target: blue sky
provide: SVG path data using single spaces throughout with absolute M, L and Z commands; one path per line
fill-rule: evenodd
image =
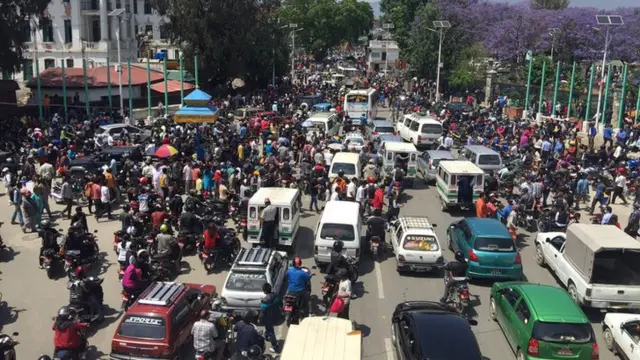
M 621 7 L 632 7 L 639 6 L 639 0 L 571 0 L 571 6 L 576 7 L 594 7 L 604 9 L 613 9 Z M 495 2 L 500 2 L 517 3 L 522 2 L 522 0 L 489 0 Z

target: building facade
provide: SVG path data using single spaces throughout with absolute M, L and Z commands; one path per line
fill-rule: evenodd
M 163 28 L 166 20 L 153 9 L 151 0 L 52 0 L 43 18 L 32 20 L 31 29 L 24 29 L 30 33 L 29 41 L 25 45 L 23 72 L 11 76 L 16 80 L 23 83 L 30 80 L 36 72 L 35 62 L 37 57 L 39 71 L 52 67 L 61 67 L 63 61 L 66 68 L 82 68 L 84 58 L 89 68 L 107 65 L 107 58 L 114 67 L 118 62 L 118 49 L 117 32 L 119 33 L 120 59 L 124 63 L 130 58 L 134 61 L 141 57 L 151 56 L 158 52 L 165 52 L 168 59 L 179 58 L 179 50 L 169 44 L 167 35 Z M 108 16 L 114 9 L 125 9 L 121 16 Z
M 396 63 L 399 59 L 400 51 L 396 42 L 391 40 L 371 40 L 369 43 L 367 60 L 368 64 L 368 69 L 377 71 L 390 70 L 396 67 Z

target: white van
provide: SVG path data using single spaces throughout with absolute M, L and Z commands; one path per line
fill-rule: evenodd
M 416 148 L 436 148 L 438 145 L 438 140 L 441 136 L 443 131 L 442 124 L 435 118 L 428 116 L 421 116 L 415 113 L 405 115 L 395 124 L 397 133 L 406 141 L 410 142 L 416 146 Z
M 286 338 L 282 352 L 280 356 L 280 360 L 305 360 L 320 359 L 343 360 L 358 360 L 362 359 L 362 334 L 360 330 L 355 330 L 352 322 L 346 319 L 324 316 L 316 316 L 303 319 L 298 325 L 290 325 Z
M 326 138 L 337 135 L 340 127 L 337 114 L 329 112 L 319 112 L 311 115 L 305 122 L 309 122 L 313 125 L 307 128 L 307 139 L 310 140 L 312 133 L 321 131 L 325 133 Z
M 479 145 L 466 145 L 459 153 L 459 159 L 464 160 L 468 160 L 476 165 L 486 173 L 490 174 L 495 171 L 498 171 L 502 169 L 502 161 L 500 153 L 497 152 L 485 146 Z
M 343 171 L 346 178 L 350 180 L 354 177 L 361 180 L 361 159 L 358 153 L 344 152 L 339 152 L 334 155 L 329 172 L 329 179 L 332 180 L 338 176 L 338 172 L 341 170 Z
M 335 241 L 340 240 L 344 243 L 343 255 L 350 256 L 359 259 L 361 247 L 361 230 L 362 224 L 359 210 L 360 210 L 358 202 L 342 201 L 328 201 L 325 205 L 325 207 L 315 231 L 314 258 L 318 265 L 330 263 L 332 248 Z

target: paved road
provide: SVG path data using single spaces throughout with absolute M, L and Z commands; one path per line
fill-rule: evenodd
M 0 261 L 2 301 L 0 305 L 0 331 L 5 333 L 19 332 L 17 349 L 20 359 L 34 359 L 43 353 L 51 353 L 53 332 L 49 330 L 58 307 L 68 304 L 68 293 L 65 280 L 49 280 L 37 266 L 39 243 L 36 235 L 23 235 L 17 226 L 9 225 L 10 217 L 9 206 L 0 215 L 0 221 L 7 222 L 0 230 L 5 241 L 12 251 L 11 255 L 3 253 Z M 364 358 L 375 360 L 391 360 L 395 358 L 390 338 L 390 316 L 396 304 L 409 300 L 438 300 L 444 291 L 442 278 L 427 275 L 401 276 L 396 272 L 394 259 L 390 258 L 380 263 L 374 263 L 369 259 L 364 259 L 360 269 L 362 275 L 355 287 L 360 297 L 352 302 L 351 316 L 364 330 Z M 98 223 L 90 217 L 89 222 L 90 229 L 99 229 L 98 240 L 105 259 L 101 273 L 104 278 L 105 302 L 111 309 L 104 324 L 91 332 L 90 344 L 97 346 L 96 358 L 107 358 L 110 350 L 110 343 L 119 316 L 120 294 L 121 287 L 117 277 L 116 257 L 112 250 L 112 233 L 120 226 L 117 221 L 102 221 Z M 515 358 L 498 325 L 488 318 L 488 298 L 491 282 L 472 283 L 470 289 L 472 294 L 477 296 L 475 307 L 478 324 L 473 327 L 483 353 L 488 359 L 503 360 Z M 407 202 L 400 214 L 427 216 L 437 227 L 437 234 L 442 244 L 446 238 L 446 228 L 452 222 L 461 218 L 458 214 L 441 213 L 435 189 L 427 188 L 420 180 L 415 189 L 407 189 Z M 534 259 L 533 235 L 525 233 L 519 246 L 522 256 L 526 278 L 531 282 L 557 285 L 556 280 L 548 271 L 537 266 Z M 316 213 L 306 211 L 303 216 L 301 227 L 297 237 L 296 253 L 304 259 L 305 264 L 312 265 L 313 232 L 320 217 Z M 213 284 L 221 288 L 226 274 L 206 275 L 196 257 L 188 257 L 178 281 Z M 603 344 L 599 323 L 602 315 L 589 313 L 599 343 Z M 610 360 L 616 358 L 601 345 L 601 360 Z M 319 293 L 321 276 L 316 276 L 313 281 L 314 295 Z M 277 331 L 279 338 L 284 340 L 287 330 L 281 326 Z M 57 228 L 67 229 L 68 221 L 59 221 Z M 453 254 L 447 250 L 445 257 L 452 260 Z M 54 210 L 61 210 L 60 206 L 54 206 Z M 7 197 L 1 196 L 0 201 L 4 201 Z M 306 207 L 309 199 L 304 199 Z

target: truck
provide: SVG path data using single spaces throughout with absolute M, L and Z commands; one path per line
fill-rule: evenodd
M 572 299 L 580 306 L 601 309 L 640 309 L 640 243 L 614 225 L 578 224 L 571 224 L 565 233 L 559 232 L 538 233 L 535 241 L 537 265 L 548 268 L 566 288 Z

